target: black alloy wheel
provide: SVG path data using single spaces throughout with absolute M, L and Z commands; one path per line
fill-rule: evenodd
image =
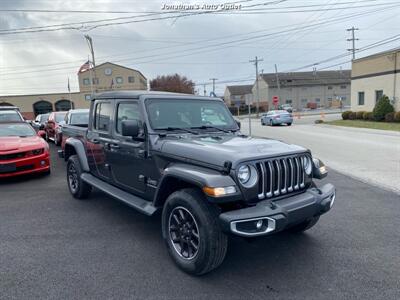
M 185 208 L 181 206 L 174 208 L 171 212 L 169 218 L 169 237 L 172 244 L 176 252 L 183 258 L 188 260 L 193 259 L 197 255 L 199 248 L 200 242 L 200 238 L 198 226 L 196 221 L 192 214 Z

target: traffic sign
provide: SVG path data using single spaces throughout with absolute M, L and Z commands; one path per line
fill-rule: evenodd
M 273 96 L 272 99 L 273 105 L 278 105 L 279 103 L 279 97 L 277 96 Z

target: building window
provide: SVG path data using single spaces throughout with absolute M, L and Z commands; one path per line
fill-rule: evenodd
M 292 104 L 292 99 L 286 99 L 286 104 Z
M 340 88 L 342 89 L 346 89 L 348 87 L 345 85 L 341 85 Z
M 307 87 L 302 87 L 302 90 L 307 90 Z
M 135 81 L 135 77 L 133 76 L 129 76 L 128 79 L 129 84 L 130 83 L 134 83 Z
M 375 93 L 376 103 L 381 97 L 382 99 L 383 94 L 383 90 L 376 90 Z
M 90 99 L 91 101 L 91 94 L 85 94 L 85 100 L 89 101 Z
M 116 83 L 118 84 L 122 84 L 123 82 L 123 78 L 121 77 L 116 77 Z
M 340 97 L 342 101 L 348 100 L 347 99 L 347 97 L 345 96 L 341 96 L 343 97 Z
M 332 90 L 334 88 L 332 86 L 328 86 L 328 90 Z
M 358 92 L 358 105 L 364 105 L 365 93 L 363 92 Z
M 98 78 L 94 78 L 92 79 L 93 85 L 99 84 L 99 79 Z
M 83 85 L 90 85 L 90 79 L 88 78 L 84 78 L 83 81 Z
M 320 103 L 320 98 L 316 98 L 315 101 L 316 103 Z
M 53 111 L 52 104 L 51 102 L 43 100 L 41 100 L 33 104 L 33 108 L 35 116 L 36 115 L 41 114 L 45 114 Z
M 74 107 L 73 103 L 69 100 L 62 99 L 62 100 L 57 101 L 55 104 L 55 111 L 67 111 L 74 108 Z

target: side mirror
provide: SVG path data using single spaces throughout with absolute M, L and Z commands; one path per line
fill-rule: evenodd
M 45 125 L 44 124 L 40 124 L 39 129 L 40 130 L 44 130 L 45 129 Z
M 121 123 L 121 133 L 123 136 L 136 137 L 138 136 L 139 132 L 139 124 L 138 120 L 123 120 Z
M 40 129 L 37 133 L 37 135 L 44 139 L 46 135 L 45 131 L 41 130 Z
M 241 122 L 240 121 L 236 121 L 236 122 L 238 126 L 240 130 L 241 128 Z

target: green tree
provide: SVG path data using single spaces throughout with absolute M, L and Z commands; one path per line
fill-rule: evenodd
M 381 121 L 385 119 L 385 115 L 388 113 L 394 112 L 394 108 L 390 102 L 389 98 L 385 95 L 383 95 L 378 101 L 375 106 L 373 111 L 374 119 L 377 121 Z

